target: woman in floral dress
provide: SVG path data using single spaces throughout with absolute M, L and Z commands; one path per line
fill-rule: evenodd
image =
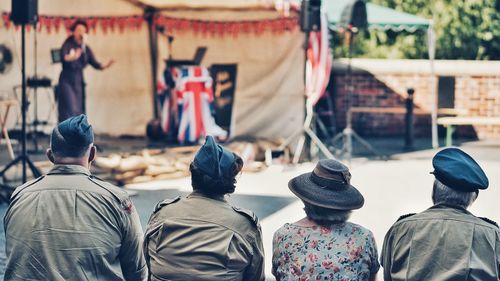
M 290 180 L 289 185 L 290 190 L 304 202 L 306 217 L 294 223 L 287 223 L 275 232 L 273 240 L 273 248 L 272 271 L 277 280 L 320 280 L 365 281 L 376 280 L 376 276 L 379 266 L 377 248 L 371 231 L 359 225 L 347 221 L 352 210 L 361 208 L 364 203 L 364 199 L 360 192 L 350 184 L 351 174 L 346 166 L 336 160 L 320 160 L 313 172 L 304 174 Z

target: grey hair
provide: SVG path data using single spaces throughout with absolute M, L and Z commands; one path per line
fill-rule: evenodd
M 477 199 L 478 193 L 476 192 L 470 192 L 458 191 L 451 188 L 439 181 L 439 180 L 435 179 L 433 189 L 432 197 L 434 204 L 446 204 L 459 207 L 466 209 Z
M 304 206 L 304 210 L 308 218 L 320 224 L 324 224 L 341 223 L 347 221 L 350 216 L 352 212 L 351 210 L 338 210 L 330 209 L 313 205 L 303 201 L 305 208 Z

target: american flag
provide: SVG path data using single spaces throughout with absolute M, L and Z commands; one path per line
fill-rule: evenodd
M 310 32 L 307 53 L 306 70 L 305 94 L 307 98 L 313 105 L 316 104 L 323 95 L 328 84 L 332 66 L 332 53 L 329 47 L 328 28 L 328 23 L 326 15 L 323 11 L 321 14 L 321 27 L 319 32 Z

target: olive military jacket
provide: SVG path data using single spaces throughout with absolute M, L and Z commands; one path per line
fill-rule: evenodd
M 389 281 L 409 280 L 414 281 L 421 280 L 452 281 L 477 281 L 500 280 L 500 231 L 494 222 L 484 220 L 474 216 L 466 210 L 443 205 L 436 205 L 423 212 L 415 215 L 404 216 L 393 225 L 385 236 L 381 259 L 381 263 L 384 269 L 384 280 Z
M 147 268 L 142 250 L 143 234 L 138 215 L 126 192 L 110 184 L 93 177 L 86 168 L 76 165 L 55 165 L 48 174 L 17 188 L 11 198 L 11 202 L 4 218 L 7 260 L 6 265 L 5 280 L 147 280 Z
M 144 250 L 150 271 L 150 280 L 216 280 L 220 281 L 227 280 L 235 281 L 242 280 L 264 280 L 264 254 L 260 227 L 257 219 L 253 213 L 233 207 L 221 198 L 209 198 L 195 192 L 184 198 L 164 201 L 159 203 L 148 224 L 145 239 Z

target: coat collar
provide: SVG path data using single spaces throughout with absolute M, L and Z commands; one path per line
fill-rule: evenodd
M 82 166 L 78 165 L 77 165 L 55 164 L 49 172 L 48 175 L 63 174 L 83 174 L 88 176 L 91 175 L 90 171 L 86 168 Z
M 225 197 L 225 195 L 210 196 L 198 191 L 193 191 L 192 193 L 188 195 L 188 197 L 192 197 L 205 198 L 214 200 L 224 202 L 226 202 Z
M 458 206 L 450 205 L 452 204 L 439 203 L 441 204 L 437 204 L 431 207 L 430 209 L 452 209 L 458 212 L 459 212 L 472 215 L 469 211 L 464 208 Z

